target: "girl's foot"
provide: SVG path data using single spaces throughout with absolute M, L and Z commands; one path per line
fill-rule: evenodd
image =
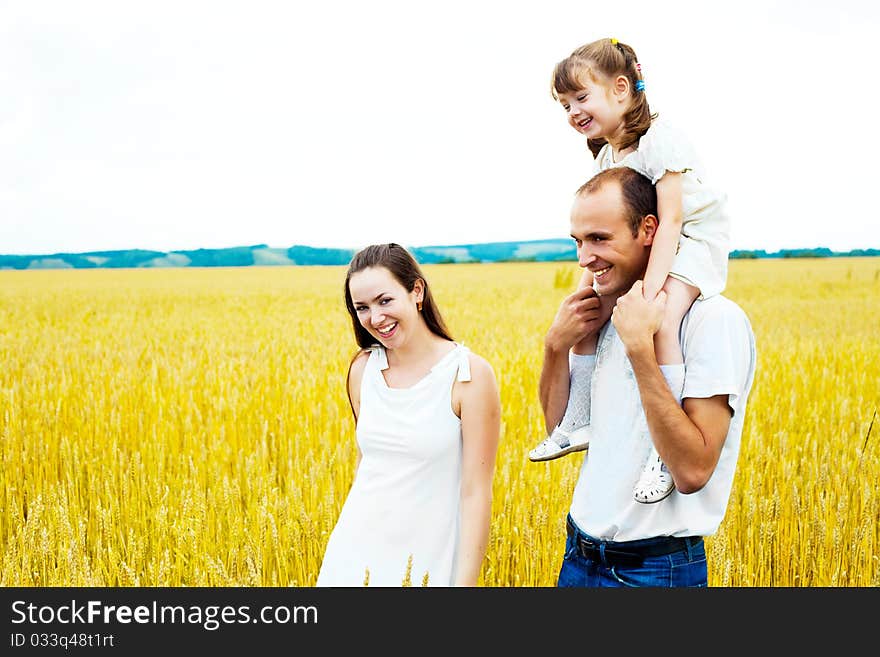
M 651 456 L 634 488 L 634 497 L 636 501 L 646 504 L 656 503 L 666 498 L 676 489 L 671 475 L 656 450 L 652 450 Z
M 545 439 L 537 446 L 529 452 L 529 459 L 534 462 L 552 460 L 573 452 L 586 450 L 589 446 L 590 430 L 589 424 L 567 432 L 558 426 L 554 429 L 550 436 Z

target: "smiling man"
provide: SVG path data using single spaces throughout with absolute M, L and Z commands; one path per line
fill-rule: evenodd
M 647 586 L 707 586 L 708 578 L 703 537 L 714 533 L 724 517 L 734 476 L 748 395 L 755 374 L 755 338 L 745 313 L 722 294 L 695 302 L 683 320 L 680 336 L 685 364 L 659 366 L 652 339 L 664 316 L 665 294 L 648 303 L 642 295 L 642 281 L 658 224 L 656 191 L 648 179 L 626 166 L 601 172 L 577 190 L 571 212 L 571 233 L 576 242 L 580 266 L 593 271 L 595 286 L 578 291 L 564 299 L 545 338 L 545 355 L 538 389 L 547 427 L 557 426 L 568 404 L 571 347 L 591 334 L 599 334 L 596 352 L 590 359 L 591 437 L 566 520 L 568 537 L 557 585 L 608 587 Z M 660 503 L 645 505 L 633 500 L 633 486 L 653 443 L 675 482 L 675 491 Z M 602 324 L 599 297 L 616 302 L 610 320 Z M 670 391 L 682 390 L 680 399 Z

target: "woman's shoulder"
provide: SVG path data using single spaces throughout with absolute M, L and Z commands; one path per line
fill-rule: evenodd
M 453 397 L 455 405 L 460 405 L 461 412 L 469 413 L 468 409 L 500 408 L 500 396 L 494 371 L 488 360 L 462 346 L 462 353 L 466 359 L 467 375 L 463 379 L 460 365 L 459 376 L 453 389 Z
M 471 351 L 466 348 L 463 348 L 466 354 L 470 377 L 470 381 L 477 383 L 480 388 L 487 385 L 492 386 L 496 385 L 496 376 L 493 368 L 487 359 L 482 356 Z
M 352 367 L 356 365 L 362 368 L 365 367 L 366 363 L 374 352 L 377 352 L 383 349 L 380 345 L 372 345 L 371 347 L 359 348 L 352 358 Z
M 361 348 L 355 353 L 350 362 L 349 369 L 348 379 L 350 383 L 355 383 L 359 382 L 363 375 L 367 363 L 372 352 L 372 349 L 368 348 Z
M 494 377 L 494 371 L 488 360 L 482 356 L 467 349 L 467 357 L 472 371 L 477 370 L 485 375 L 486 374 L 491 373 Z

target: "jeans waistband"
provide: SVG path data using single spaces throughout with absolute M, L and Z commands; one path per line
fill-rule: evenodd
M 566 520 L 567 530 L 569 537 L 575 537 L 579 553 L 586 559 L 611 565 L 617 564 L 639 566 L 645 558 L 667 555 L 681 551 L 685 551 L 702 543 L 703 537 L 699 536 L 677 537 L 664 536 L 636 541 L 618 542 L 595 539 L 589 536 L 576 527 L 569 515 Z

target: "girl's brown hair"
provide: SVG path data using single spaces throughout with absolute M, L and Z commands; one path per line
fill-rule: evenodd
M 657 118 L 657 114 L 652 115 L 643 87 L 644 83 L 636 54 L 631 46 L 612 39 L 601 39 L 575 49 L 570 55 L 555 65 L 552 76 L 551 94 L 558 102 L 560 93 L 572 93 L 583 88 L 583 75 L 589 75 L 594 81 L 601 81 L 601 78 L 612 79 L 620 75 L 626 76 L 630 83 L 631 93 L 631 106 L 624 115 L 624 139 L 619 148 L 634 146 L 650 127 L 652 120 Z M 604 138 L 588 139 L 588 145 L 594 157 L 607 142 Z

